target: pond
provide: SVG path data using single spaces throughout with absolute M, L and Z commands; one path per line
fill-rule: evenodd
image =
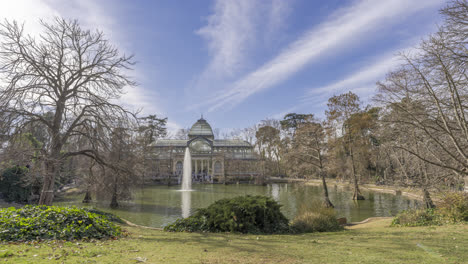
M 297 211 L 305 203 L 322 200 L 322 187 L 299 184 L 270 184 L 266 186 L 248 185 L 223 185 L 219 184 L 205 185 L 199 185 L 193 185 L 193 191 L 185 192 L 179 191 L 180 186 L 149 186 L 134 191 L 134 200 L 120 203 L 120 207 L 114 210 L 109 208 L 109 201 L 99 201 L 86 205 L 82 203 L 83 195 L 77 195 L 66 197 L 53 205 L 71 205 L 95 207 L 99 209 L 113 213 L 127 220 L 140 225 L 156 227 L 161 227 L 181 217 L 185 217 L 193 213 L 196 209 L 205 207 L 220 199 L 242 195 L 267 195 L 279 202 L 282 206 L 282 212 L 290 219 L 294 218 Z M 366 201 L 352 201 L 352 189 L 342 188 L 330 185 L 329 190 L 331 200 L 334 204 L 339 217 L 346 217 L 349 222 L 361 221 L 369 217 L 380 216 L 393 216 L 400 211 L 418 206 L 419 202 L 403 196 L 376 192 L 363 191 Z

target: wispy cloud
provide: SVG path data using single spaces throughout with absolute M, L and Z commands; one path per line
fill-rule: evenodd
M 373 59 L 366 65 L 340 79 L 323 86 L 308 88 L 297 104 L 272 116 L 274 118 L 278 119 L 283 118 L 285 114 L 301 110 L 306 108 L 310 110 L 317 110 L 315 109 L 311 109 L 311 106 L 318 109 L 321 109 L 326 106 L 327 101 L 331 96 L 350 91 L 358 94 L 365 102 L 369 96 L 375 93 L 376 86 L 376 82 L 382 79 L 391 70 L 399 66 L 402 62 L 398 55 L 400 53 L 406 53 L 411 52 L 413 48 L 409 47 L 404 49 L 396 49 Z M 318 116 L 320 116 L 324 113 L 314 113 Z
M 375 83 L 380 79 L 384 77 L 389 71 L 397 66 L 402 62 L 397 55 L 398 51 L 395 51 L 378 58 L 369 65 L 362 68 L 346 76 L 342 79 L 321 87 L 316 87 L 308 89 L 301 101 L 308 104 L 320 102 L 335 94 L 349 91 L 358 92 L 362 95 L 366 95 L 375 92 Z
M 387 73 L 395 69 L 404 62 L 398 54 L 413 54 L 417 52 L 416 47 L 417 42 L 421 38 L 413 37 L 405 48 L 397 48 L 390 51 L 383 55 L 373 58 L 365 65 L 345 76 L 325 85 L 316 87 L 308 88 L 297 104 L 272 116 L 274 119 L 283 118 L 285 114 L 306 109 L 311 111 L 325 108 L 329 97 L 350 91 L 357 94 L 364 103 L 368 102 L 371 96 L 375 95 L 376 87 L 376 82 L 383 79 Z M 319 117 L 323 116 L 323 112 L 313 113 Z
M 0 2 L 0 18 L 2 21 L 6 19 L 9 20 L 15 20 L 19 22 L 25 24 L 25 31 L 30 34 L 37 34 L 42 28 L 38 20 L 44 18 L 52 18 L 55 16 L 59 15 L 59 12 L 54 8 L 45 2 L 40 0 L 36 1 L 32 0 L 19 0 L 17 1 L 4 1 Z
M 227 1 L 221 0 L 217 0 L 214 5 L 213 12 L 207 19 L 207 24 L 195 32 L 206 40 L 209 51 L 210 60 L 208 64 L 197 77 L 189 92 L 193 97 L 193 89 L 206 91 L 216 89 L 237 78 L 251 67 L 253 54 L 261 47 L 268 43 L 274 37 L 276 33 L 284 28 L 284 22 L 290 11 L 290 7 L 291 1 L 275 0 L 271 1 L 251 0 Z
M 392 24 L 404 17 L 426 8 L 443 3 L 443 0 L 433 0 L 413 1 L 399 0 L 377 1 L 363 0 L 354 2 L 351 6 L 337 11 L 324 22 L 306 33 L 283 50 L 275 57 L 256 70 L 247 74 L 242 78 L 236 81 L 226 89 L 220 91 L 204 102 L 210 105 L 209 111 L 213 111 L 223 106 L 237 104 L 254 94 L 272 87 L 289 78 L 309 64 L 326 55 L 336 54 L 345 47 L 371 37 L 365 34 Z
M 239 1 L 216 1 L 213 14 L 208 19 L 208 24 L 196 32 L 207 40 L 210 51 L 213 55 L 212 61 L 208 67 L 208 70 L 220 75 L 232 75 L 241 67 L 246 55 L 246 52 L 255 40 L 255 29 L 253 21 L 256 3 L 255 1 L 247 0 Z

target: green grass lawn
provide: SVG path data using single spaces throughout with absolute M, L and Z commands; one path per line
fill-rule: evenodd
M 468 225 L 454 225 L 438 227 L 407 227 L 403 228 L 389 227 L 391 219 L 381 219 L 348 228 L 346 231 L 329 233 L 317 233 L 298 235 L 247 235 L 229 234 L 173 233 L 136 227 L 122 226 L 130 233 L 127 237 L 112 241 L 82 242 L 45 242 L 37 244 L 0 244 L 0 263 L 380 263 L 468 263 Z

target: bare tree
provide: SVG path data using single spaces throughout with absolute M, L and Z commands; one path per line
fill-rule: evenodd
M 452 1 L 442 12 L 446 17 L 445 22 L 436 33 L 431 35 L 417 47 L 417 52 L 410 54 L 401 54 L 404 61 L 400 68 L 388 74 L 386 80 L 378 83 L 380 93 L 375 100 L 384 105 L 387 113 L 384 119 L 384 126 L 393 133 L 400 136 L 391 141 L 393 147 L 404 151 L 417 158 L 414 164 L 419 185 L 422 189 L 427 207 L 434 207 L 427 188 L 438 185 L 441 181 L 452 182 L 468 175 L 468 77 L 466 73 L 468 54 L 467 44 L 468 32 L 468 5 L 466 0 Z
M 306 119 L 296 126 L 294 135 L 293 146 L 294 150 L 290 152 L 291 157 L 305 163 L 312 165 L 316 170 L 322 181 L 323 189 L 324 203 L 326 207 L 334 207 L 329 198 L 328 190 L 325 177 L 326 177 L 325 160 L 324 154 L 326 151 L 326 145 L 325 134 L 323 126 L 313 118 L 313 115 L 307 115 Z
M 455 62 L 449 58 L 443 47 L 439 45 L 443 40 L 436 38 L 424 43 L 421 47 L 423 54 L 413 58 L 408 55 L 403 55 L 407 62 L 401 69 L 389 74 L 386 81 L 379 83 L 380 95 L 378 101 L 386 103 L 400 112 L 392 121 L 406 124 L 420 133 L 427 139 L 431 150 L 425 154 L 416 152 L 407 146 L 398 146 L 428 163 L 451 170 L 455 173 L 461 175 L 468 175 L 468 106 L 466 102 L 468 98 L 468 79 L 466 75 L 464 66 L 459 62 Z
M 18 134 L 28 125 L 41 124 L 47 127 L 48 139 L 40 149 L 45 172 L 42 191 L 39 203 L 48 205 L 52 204 L 54 193 L 54 182 L 59 167 L 65 159 L 78 155 L 85 155 L 105 164 L 95 143 L 108 141 L 117 120 L 131 123 L 135 116 L 114 102 L 122 93 L 123 87 L 136 85 L 125 73 L 134 63 L 131 56 L 122 55 L 104 36 L 100 31 L 83 30 L 77 22 L 56 18 L 52 23 L 41 21 L 43 32 L 36 37 L 25 34 L 23 26 L 15 22 L 4 21 L 0 26 L 0 74 L 7 84 L 0 87 L 0 111 L 9 117 L 6 121 L 10 129 L 9 134 Z M 65 147 L 70 140 L 79 136 L 88 139 L 93 147 L 68 151 Z M 53 115 L 49 119 L 44 118 L 43 114 L 49 112 Z
M 190 132 L 190 128 L 183 128 L 178 130 L 174 137 L 176 139 L 187 140 L 188 138 L 188 133 Z

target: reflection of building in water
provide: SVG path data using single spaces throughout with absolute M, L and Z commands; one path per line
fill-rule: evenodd
M 256 163 L 257 159 L 253 151 L 252 145 L 246 141 L 240 140 L 225 140 L 215 139 L 211 126 L 205 119 L 201 118 L 192 126 L 188 135 L 188 140 L 183 140 L 165 139 L 157 140 L 153 145 L 155 157 L 153 176 L 158 181 L 175 183 L 176 181 L 180 182 L 183 171 L 183 162 L 186 147 L 189 147 L 192 159 L 192 177 L 194 182 L 244 182 L 249 181 L 253 182 L 258 173 Z
M 272 198 L 276 201 L 279 201 L 280 190 L 280 186 L 277 184 L 271 184 L 271 194 Z

